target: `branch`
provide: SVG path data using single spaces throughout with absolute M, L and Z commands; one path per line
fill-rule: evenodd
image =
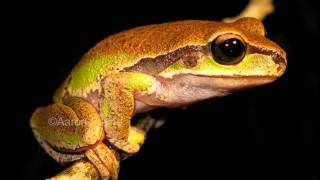
M 95 167 L 89 161 L 85 160 L 79 160 L 66 169 L 48 180 L 96 180 L 99 178 L 99 174 Z
M 273 13 L 274 9 L 274 7 L 272 1 L 274 0 L 250 0 L 250 1 L 244 10 L 238 15 L 234 17 L 228 18 L 223 19 L 224 22 L 231 22 L 235 21 L 240 18 L 245 17 L 253 17 L 258 19 L 262 21 L 270 14 Z

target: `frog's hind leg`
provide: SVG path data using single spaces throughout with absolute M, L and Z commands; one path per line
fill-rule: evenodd
M 36 138 L 50 156 L 60 163 L 66 163 L 82 157 L 85 150 L 96 144 L 104 138 L 104 133 L 100 117 L 95 108 L 88 102 L 80 98 L 69 98 L 63 103 L 56 103 L 36 109 L 31 118 L 30 124 L 33 132 Z M 73 158 L 72 154 L 77 154 Z
M 104 180 L 117 180 L 119 171 L 119 162 L 114 151 L 110 150 L 107 146 L 100 142 L 97 146 L 92 149 L 87 150 L 85 153 L 86 159 L 79 160 L 74 163 L 63 171 L 48 180 L 67 180 L 65 179 L 72 180 L 97 180 L 99 177 Z
M 119 168 L 119 163 L 114 152 L 104 145 L 102 141 L 105 138 L 102 124 L 99 113 L 96 110 L 92 105 L 83 99 L 79 98 L 69 98 L 63 102 L 65 104 L 57 103 L 44 107 L 38 108 L 32 115 L 30 123 L 35 137 L 50 156 L 60 163 L 66 163 L 87 157 L 98 170 L 104 179 L 117 179 Z M 68 175 L 74 177 L 78 177 L 77 173 L 75 172 Z M 79 167 L 80 165 L 75 166 Z

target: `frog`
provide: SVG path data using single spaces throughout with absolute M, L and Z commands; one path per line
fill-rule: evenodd
M 137 153 L 145 142 L 147 130 L 131 123 L 132 119 L 135 115 L 160 108 L 177 108 L 186 106 L 209 99 L 223 97 L 238 91 L 264 85 L 272 82 L 279 78 L 285 71 L 287 65 L 286 52 L 278 45 L 266 37 L 266 31 L 261 21 L 250 17 L 244 17 L 232 22 L 225 22 L 202 20 L 185 20 L 142 26 L 134 28 L 111 35 L 99 42 L 84 55 L 56 91 L 53 97 L 53 104 L 37 108 L 31 116 L 30 125 L 36 139 L 47 153 L 55 160 L 62 164 L 77 162 L 94 167 L 101 179 L 118 179 L 120 162 L 128 157 Z M 90 176 L 90 173 L 83 173 L 81 177 Z

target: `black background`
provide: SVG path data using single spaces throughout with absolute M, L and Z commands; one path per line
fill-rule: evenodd
M 265 177 L 289 179 L 318 179 L 320 145 L 319 102 L 319 27 L 315 1 L 293 0 L 275 0 L 276 11 L 264 21 L 269 38 L 277 42 L 288 52 L 288 68 L 284 76 L 272 84 L 238 93 L 224 98 L 206 101 L 184 110 L 166 110 L 168 122 L 162 127 L 150 133 L 145 144 L 139 153 L 121 164 L 120 179 L 217 179 L 233 177 L 237 178 L 252 177 L 259 180 Z M 1 68 L 2 79 L 1 86 L 2 92 L 1 125 L 1 160 L 5 167 L 1 169 L 1 176 L 10 179 L 42 179 L 52 176 L 64 168 L 52 160 L 39 146 L 33 137 L 29 125 L 29 118 L 35 108 L 49 104 L 54 91 L 82 55 L 98 41 L 111 34 L 136 26 L 185 19 L 203 19 L 218 20 L 238 14 L 246 6 L 246 1 L 218 1 L 173 2 L 153 1 L 142 3 L 133 2 L 103 3 L 45 4 L 37 3 L 13 4 L 9 6 L 2 6 L 2 30 L 3 30 Z

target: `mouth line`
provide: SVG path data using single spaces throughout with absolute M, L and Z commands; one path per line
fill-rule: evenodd
M 265 75 L 266 76 L 260 75 L 262 76 L 256 75 L 251 75 L 253 76 L 249 75 L 245 76 L 241 75 L 231 75 L 233 76 L 227 75 L 209 75 L 211 76 L 207 75 L 193 74 L 187 74 L 190 75 L 201 77 L 214 78 L 234 79 L 277 79 L 278 77 L 279 76 Z
M 263 76 L 226 76 L 220 75 L 218 76 L 198 75 L 187 73 L 185 74 L 180 74 L 173 77 L 171 77 L 177 81 L 188 81 L 195 86 L 200 87 L 212 87 L 217 90 L 218 89 L 225 91 L 234 91 L 258 86 L 270 83 L 274 81 L 279 77 L 277 76 L 273 76 L 269 75 Z
M 208 82 L 217 89 L 223 89 L 235 91 L 243 89 L 246 89 L 266 84 L 268 84 L 275 81 L 278 77 L 276 76 L 269 76 L 271 75 L 263 76 L 214 76 L 198 75 L 194 75 L 195 77 L 200 78 L 205 78 L 207 82 Z

